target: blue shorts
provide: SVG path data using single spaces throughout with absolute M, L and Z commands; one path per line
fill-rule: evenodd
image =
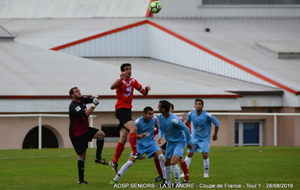
M 153 144 L 147 147 L 143 147 L 137 146 L 137 150 L 140 155 L 146 154 L 147 156 L 147 158 L 151 158 L 154 157 L 155 152 L 159 151 L 161 149 L 155 144 Z
M 198 152 L 205 153 L 209 153 L 210 147 L 209 141 L 201 141 L 197 139 L 192 139 L 192 143 L 191 141 L 192 146 L 193 146 L 191 150 L 188 150 L 188 152 L 194 153 L 198 150 L 200 151 Z
M 167 142 L 165 156 L 167 159 L 171 159 L 173 155 L 179 155 L 177 156 L 183 157 L 186 144 L 186 142 L 181 142 L 182 141 L 178 142 Z

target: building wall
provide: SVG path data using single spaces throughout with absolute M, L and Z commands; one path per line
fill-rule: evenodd
M 285 6 L 219 6 L 201 6 L 201 0 L 184 0 L 186 1 L 178 0 L 160 0 L 163 7 L 159 14 L 154 15 L 155 18 L 188 18 L 192 19 L 199 18 L 280 18 L 285 18 L 283 17 L 292 18 L 299 18 L 300 16 L 299 6 L 295 5 Z
M 274 146 L 274 120 L 273 116 L 241 116 L 231 115 L 229 116 L 219 115 L 214 116 L 220 121 L 220 127 L 217 141 L 211 141 L 211 146 L 235 146 L 235 122 L 238 120 L 245 120 L 249 121 L 258 120 L 263 122 L 263 146 Z M 0 145 L 0 149 L 22 149 L 22 145 L 25 137 L 31 129 L 38 126 L 38 118 L 34 117 L 0 118 L 0 126 L 1 130 L 0 137 L 1 141 Z M 278 116 L 278 146 L 300 146 L 299 140 L 298 139 L 300 130 L 299 128 L 300 116 Z M 72 146 L 68 135 L 69 119 L 68 117 L 42 117 L 42 125 L 45 126 L 50 127 L 57 137 L 61 148 L 71 148 Z M 106 112 L 104 113 L 94 113 L 97 117 L 93 119 L 93 127 L 100 129 L 103 124 L 118 124 L 118 120 L 114 117 L 114 112 Z M 141 112 L 133 112 L 133 120 L 141 116 Z M 259 112 L 259 110 L 266 110 L 266 108 L 250 108 L 254 111 Z M 300 111 L 290 108 L 285 108 L 281 111 Z M 114 138 L 114 142 L 118 142 L 118 138 Z M 214 127 L 212 127 L 212 135 L 214 132 Z M 92 146 L 95 147 L 95 141 Z M 215 112 L 211 111 L 212 115 Z M 248 111 L 251 109 L 245 109 Z

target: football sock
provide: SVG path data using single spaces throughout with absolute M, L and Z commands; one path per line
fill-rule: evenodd
M 160 161 L 158 159 L 154 159 L 154 161 L 156 168 L 157 171 L 159 176 L 163 176 L 162 170 L 160 165 Z
M 189 181 L 189 173 L 187 165 L 185 161 L 181 163 L 180 163 L 182 170 L 184 174 L 184 179 Z
M 204 171 L 204 173 L 207 173 L 208 175 L 210 164 L 209 158 L 206 159 L 203 159 Z
M 85 167 L 84 169 L 85 160 L 81 159 L 80 160 L 79 158 L 77 163 L 78 169 L 79 181 L 84 181 L 84 171 Z
M 128 160 L 121 168 L 117 174 L 116 175 L 114 179 L 112 180 L 117 181 L 121 178 L 121 177 L 133 164 L 133 162 Z
M 186 156 L 185 160 L 187 167 L 188 168 L 191 162 L 192 158 L 187 156 Z
M 178 165 L 176 163 L 175 165 L 171 165 L 171 167 L 174 173 L 175 183 L 180 183 L 180 169 Z
M 162 175 L 159 176 L 163 176 L 164 179 L 166 179 L 166 171 L 164 163 L 165 161 L 163 153 L 162 155 L 161 153 L 158 157 L 160 168 L 162 172 Z
M 122 153 L 125 148 L 123 144 L 119 142 L 118 142 L 116 147 L 113 161 L 114 163 L 118 163 L 118 161 Z
M 171 173 L 172 171 L 171 166 L 165 166 L 166 172 L 166 183 L 170 183 L 171 181 Z
M 97 139 L 96 143 L 97 147 L 96 152 L 96 157 L 97 159 L 101 159 L 102 157 L 102 152 L 104 144 L 104 139 Z
M 129 141 L 131 146 L 132 152 L 132 154 L 136 154 L 137 153 L 136 146 L 137 140 L 136 133 L 129 133 Z

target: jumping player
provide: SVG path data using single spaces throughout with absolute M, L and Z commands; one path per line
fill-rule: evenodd
M 121 65 L 120 70 L 121 70 L 120 79 L 117 79 L 111 86 L 111 90 L 116 90 L 117 100 L 115 107 L 115 115 L 119 122 L 119 127 L 120 138 L 118 143 L 117 143 L 113 160 L 109 162 L 115 172 L 118 173 L 118 161 L 124 149 L 125 144 L 127 140 L 128 132 L 129 134 L 129 141 L 131 146 L 132 152 L 132 159 L 145 159 L 137 152 L 136 147 L 136 143 L 137 139 L 136 134 L 137 129 L 133 122 L 132 117 L 131 111 L 132 105 L 133 93 L 134 89 L 138 90 L 142 95 L 147 95 L 150 90 L 150 86 L 146 86 L 144 89 L 138 81 L 131 77 L 132 72 L 132 68 L 130 63 L 125 63 Z

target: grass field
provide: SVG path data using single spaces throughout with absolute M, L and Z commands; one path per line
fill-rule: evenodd
M 39 150 L 35 149 L 19 150 L 0 150 L 0 190 L 26 190 L 61 189 L 65 190 L 84 189 L 135 189 L 140 186 L 143 189 L 158 189 L 158 187 L 152 188 L 154 186 L 159 185 L 159 183 L 153 183 L 154 178 L 158 175 L 155 169 L 153 159 L 149 159 L 137 161 L 119 181 L 118 186 L 108 185 L 115 175 L 110 166 L 97 165 L 93 162 L 94 158 L 95 149 L 90 148 L 87 152 L 88 154 L 85 167 L 85 180 L 90 183 L 87 185 L 77 185 L 77 158 L 73 149 L 45 149 Z M 212 189 L 300 189 L 300 147 L 258 147 L 211 147 L 210 158 L 211 165 L 210 172 L 210 178 L 203 178 L 203 165 L 200 153 L 196 153 L 189 168 L 191 184 L 181 189 L 206 189 L 210 187 Z M 113 156 L 114 148 L 104 148 L 103 157 L 109 161 Z M 119 162 L 119 166 L 125 163 L 128 158 L 130 148 L 126 148 Z

